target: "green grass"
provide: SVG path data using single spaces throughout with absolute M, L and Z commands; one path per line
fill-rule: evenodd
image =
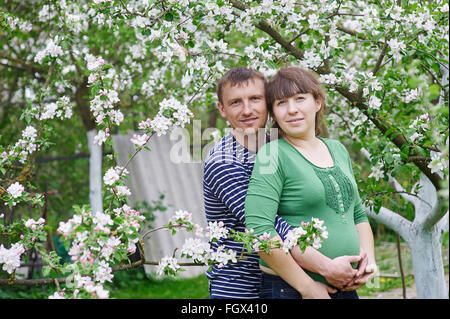
M 110 290 L 110 298 L 119 299 L 207 299 L 209 296 L 207 276 L 203 274 L 193 278 L 165 278 L 157 279 L 145 275 L 143 268 L 135 270 L 125 271 L 116 273 L 112 284 L 108 284 L 106 288 Z
M 402 287 L 402 279 L 400 278 L 378 277 L 380 278 L 375 279 L 372 286 L 366 285 L 357 290 L 359 296 L 376 297 L 377 293 L 388 291 L 393 289 Z M 405 287 L 412 287 L 414 283 L 414 275 L 406 275 L 405 278 Z
M 391 290 L 397 288 L 402 288 L 402 282 L 397 250 L 396 243 L 380 241 L 375 243 L 375 255 L 380 273 L 380 277 L 373 281 L 371 286 L 366 285 L 357 290 L 360 296 L 366 296 L 375 298 L 379 293 Z M 412 287 L 415 283 L 413 274 L 411 253 L 408 246 L 402 240 L 401 245 L 401 252 L 403 271 L 405 275 L 405 287 Z M 448 240 L 447 244 L 443 244 L 442 251 L 445 275 L 448 277 L 449 267 L 449 253 Z

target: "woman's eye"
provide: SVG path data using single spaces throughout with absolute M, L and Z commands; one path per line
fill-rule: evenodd
M 281 105 L 285 103 L 284 99 L 283 101 L 278 101 L 276 105 L 280 106 Z
M 301 101 L 305 99 L 303 98 L 305 97 L 299 96 L 295 99 L 298 101 Z

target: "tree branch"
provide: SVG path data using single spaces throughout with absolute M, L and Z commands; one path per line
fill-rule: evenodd
M 371 115 L 363 99 L 361 91 L 354 93 L 349 92 L 348 89 L 338 86 L 334 88 L 342 95 L 348 99 L 350 103 L 360 109 L 381 132 L 387 138 L 392 142 L 401 150 L 404 146 L 409 144 L 405 137 L 401 134 L 399 134 L 399 131 L 393 128 L 390 124 L 380 117 Z M 420 158 L 416 158 L 416 153 L 412 150 L 410 155 L 412 160 L 410 161 L 413 163 L 428 177 L 438 191 L 441 189 L 440 180 L 441 182 L 441 177 L 436 173 L 432 173 L 430 168 L 428 166 L 430 159 L 428 159 L 425 161 Z M 389 134 L 385 134 L 389 131 Z
M 381 66 L 381 64 L 386 54 L 387 48 L 389 47 L 386 41 L 379 56 L 375 66 L 374 67 L 371 72 L 374 75 L 378 72 Z
M 60 285 L 61 284 L 65 283 L 67 278 L 53 278 L 31 279 L 18 279 L 12 278 L 14 279 L 0 279 L 0 286 L 6 286 L 6 285 L 10 286 L 15 285 L 28 286 L 56 284 L 57 281 Z
M 388 175 L 390 183 L 391 181 L 394 185 L 394 187 L 401 196 L 401 197 L 410 202 L 415 206 L 416 208 L 419 203 L 420 196 L 419 198 L 418 195 L 411 193 L 406 192 L 405 190 L 397 180 L 389 174 Z
M 449 230 L 449 212 L 448 210 L 442 219 L 437 223 L 437 226 L 443 234 L 443 232 L 448 232 Z
M 407 240 L 409 236 L 408 231 L 411 227 L 412 223 L 405 218 L 398 214 L 382 206 L 378 214 L 374 212 L 373 208 L 364 207 L 368 216 L 381 223 L 387 226 L 399 234 L 403 239 Z

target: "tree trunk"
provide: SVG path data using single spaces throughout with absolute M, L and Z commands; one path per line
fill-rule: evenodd
M 448 292 L 445 278 L 441 247 L 441 241 L 442 233 L 438 227 L 433 227 L 431 231 L 412 227 L 410 231 L 410 237 L 407 242 L 411 251 L 414 275 L 417 288 L 418 298 L 423 299 L 448 299 Z
M 91 207 L 93 212 L 103 212 L 102 189 L 102 146 L 94 143 L 94 138 L 98 132 L 94 129 L 87 132 L 89 151 L 90 149 L 89 172 L 89 195 Z

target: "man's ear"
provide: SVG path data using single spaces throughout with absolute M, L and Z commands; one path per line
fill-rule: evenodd
M 226 115 L 223 104 L 220 102 L 218 102 L 217 106 L 220 113 L 223 118 L 226 118 Z

